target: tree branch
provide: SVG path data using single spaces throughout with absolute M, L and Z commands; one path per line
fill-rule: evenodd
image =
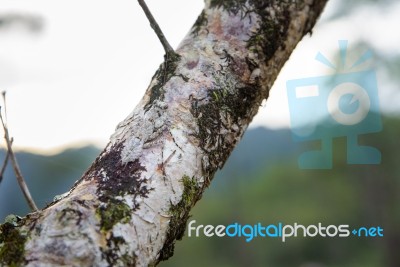
M 157 22 L 151 13 L 151 12 L 148 7 L 144 0 L 138 0 L 138 1 L 144 12 L 146 16 L 149 21 L 152 28 L 155 32 L 164 48 L 165 51 L 167 55 L 170 54 L 174 53 L 174 50 L 169 43 L 165 37 L 162 31 Z
M 63 199 L 57 200 L 41 211 L 27 216 L 15 225 L 2 225 L 14 237 L 19 236 L 24 249 L 16 252 L 13 258 L 3 259 L 1 263 L 18 265 L 22 263 L 31 266 L 47 265 L 104 266 L 151 266 L 172 256 L 175 242 L 183 237 L 190 210 L 201 197 L 217 170 L 221 168 L 256 113 L 263 99 L 268 98 L 269 91 L 280 70 L 301 38 L 312 29 L 327 0 L 275 1 L 207 0 L 205 8 L 189 34 L 182 42 L 176 51 L 179 56 L 173 58 L 170 64 L 161 64 L 143 98 L 130 115 L 119 124 L 108 145 L 88 170 Z M 2 249 L 12 249 L 11 236 L 3 232 L 0 237 L 3 242 Z
M 27 185 L 23 177 L 21 172 L 14 152 L 12 148 L 12 143 L 9 135 L 8 128 L 0 112 L 0 118 L 4 131 L 5 136 L 4 137 L 6 142 L 7 148 L 7 156 L 9 155 L 10 157 L 14 172 L 16 176 L 18 183 L 29 206 L 33 211 L 37 211 L 38 209 L 31 195 Z
M 0 171 L 0 185 L 3 179 L 4 173 L 8 164 L 9 159 L 10 155 L 9 151 L 7 149 L 6 154 Z M 12 146 L 13 140 L 13 139 L 12 137 L 10 141 L 10 142 Z

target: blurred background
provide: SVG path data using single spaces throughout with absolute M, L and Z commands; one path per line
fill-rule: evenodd
M 255 239 L 248 244 L 243 238 L 187 237 L 176 243 L 175 256 L 160 266 L 236 266 L 284 266 L 319 267 L 331 266 L 400 267 L 400 176 L 398 160 L 400 153 L 400 109 L 399 104 L 400 36 L 395 29 L 400 23 L 400 2 L 393 0 L 331 0 L 311 36 L 306 36 L 296 49 L 280 74 L 271 92 L 270 98 L 264 103 L 243 139 L 192 212 L 192 219 L 199 224 L 227 225 L 236 222 L 243 224 L 299 223 L 304 224 L 348 224 L 352 226 L 380 226 L 384 228 L 384 238 L 293 238 L 284 243 L 277 239 Z M 41 208 L 52 201 L 53 197 L 68 190 L 89 166 L 106 143 L 118 122 L 130 113 L 143 94 L 154 72 L 162 61 L 163 50 L 136 1 L 52 0 L 0 0 L 0 90 L 7 90 L 8 121 L 20 165 L 34 198 Z M 321 51 L 332 63 L 339 62 L 338 40 L 349 40 L 348 57 L 354 60 L 369 49 L 374 55 L 366 67 L 375 69 L 377 74 L 383 131 L 359 137 L 361 143 L 376 147 L 382 152 L 382 165 L 346 165 L 346 138 L 336 138 L 333 142 L 333 168 L 329 170 L 300 170 L 296 161 L 301 152 L 309 149 L 310 145 L 292 142 L 286 91 L 286 80 L 336 74 L 333 70 L 313 59 Z M 147 0 L 148 4 L 172 45 L 176 47 L 189 30 L 203 6 L 203 1 L 174 1 Z M 23 216 L 29 211 L 9 166 L 0 185 L 0 219 L 11 213 Z M 2 149 L 0 163 L 5 158 Z

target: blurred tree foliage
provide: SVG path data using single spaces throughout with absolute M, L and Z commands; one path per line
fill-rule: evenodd
M 252 154 L 244 154 L 241 148 L 257 142 L 265 154 L 271 153 L 262 145 L 270 136 L 266 130 L 250 130 L 227 163 L 226 170 L 221 171 L 214 180 L 214 184 L 195 208 L 191 219 L 196 220 L 196 224 L 226 225 L 237 222 L 243 224 L 255 224 L 259 222 L 265 225 L 278 223 L 325 224 L 348 224 L 352 227 L 370 226 L 382 226 L 384 230 L 384 238 L 361 237 L 337 238 L 292 238 L 283 243 L 277 238 L 256 238 L 247 244 L 244 238 L 214 237 L 184 237 L 184 242 L 177 242 L 176 255 L 160 266 L 185 266 L 188 261 L 192 266 L 330 266 L 353 267 L 400 266 L 400 258 L 397 250 L 400 245 L 400 193 L 400 166 L 398 160 L 400 146 L 396 137 L 400 135 L 400 120 L 393 118 L 384 118 L 384 132 L 364 136 L 359 142 L 375 146 L 381 150 L 383 157 L 382 165 L 347 165 L 346 160 L 346 138 L 339 138 L 334 141 L 334 166 L 332 170 L 299 170 L 296 161 L 298 153 L 286 153 L 286 160 L 277 160 L 272 164 L 268 161 L 254 169 L 245 169 L 238 167 L 237 160 L 248 157 L 253 158 Z M 264 131 L 264 139 L 254 139 L 255 131 Z M 292 142 L 282 139 L 274 141 L 278 143 L 283 141 Z M 257 155 L 261 151 L 254 151 Z M 228 170 L 232 175 L 227 175 Z

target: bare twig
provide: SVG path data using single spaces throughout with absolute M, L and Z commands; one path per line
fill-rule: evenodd
M 38 209 L 31 195 L 27 185 L 23 177 L 20 169 L 14 152 L 13 152 L 11 140 L 9 134 L 7 125 L 4 120 L 2 115 L 0 111 L 0 118 L 4 131 L 5 136 L 4 137 L 7 145 L 8 153 L 10 157 L 13 168 L 19 185 L 30 208 L 34 211 L 38 210 Z M 2 93 L 3 97 L 4 103 L 6 103 L 5 92 Z M 6 111 L 5 109 L 5 113 L 6 115 Z
M 159 39 L 163 46 L 166 53 L 167 54 L 175 53 L 174 50 L 168 42 L 163 33 L 161 29 L 153 16 L 150 11 L 147 5 L 144 0 L 138 0 L 138 1 L 144 12 L 149 21 L 151 26 L 157 35 Z
M 8 150 L 6 151 L 6 155 L 4 159 L 2 167 L 0 171 L 0 183 L 2 182 L 4 173 L 6 169 L 8 162 L 10 154 Z M 12 137 L 10 141 L 12 145 L 13 142 L 13 138 Z
M 6 95 L 6 91 L 2 91 L 2 95 L 4 106 L 5 121 L 7 122 L 7 110 Z
M 0 172 L 0 183 L 2 182 L 4 173 L 7 166 L 10 154 L 8 150 L 7 149 L 5 158 Z M 7 115 L 6 110 L 7 112 L 6 101 L 6 91 L 3 91 L 2 94 L 4 105 L 5 117 L 6 122 L 7 120 Z M 11 145 L 13 142 L 13 138 L 11 138 Z

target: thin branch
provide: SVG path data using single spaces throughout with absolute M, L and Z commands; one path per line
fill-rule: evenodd
M 15 153 L 13 151 L 11 143 L 9 136 L 8 129 L 5 123 L 1 114 L 0 112 L 0 117 L 3 127 L 5 134 L 5 138 L 7 145 L 8 152 L 10 156 L 11 161 L 17 180 L 20 187 L 28 204 L 33 211 L 39 210 L 38 209 L 32 197 L 25 181 L 23 177 L 16 159 Z
M 7 110 L 6 95 L 6 91 L 2 91 L 2 95 L 4 106 L 5 121 L 7 122 Z
M 6 154 L 6 155 L 3 162 L 2 167 L 0 171 L 0 185 L 1 183 L 2 182 L 4 173 L 8 164 L 8 162 L 10 155 L 9 151 L 7 149 Z M 12 137 L 10 141 L 12 145 L 13 142 L 13 138 Z
M 0 111 L 0 118 L 4 131 L 5 136 L 4 137 L 7 145 L 8 153 L 10 156 L 11 161 L 17 180 L 20 187 L 29 206 L 33 211 L 37 211 L 38 209 L 31 195 L 27 185 L 23 177 L 20 169 L 14 152 L 13 151 L 11 141 L 8 130 L 8 128 L 5 122 L 1 113 Z M 6 103 L 5 94 L 5 92 L 2 93 L 3 97 L 4 103 Z M 6 110 L 5 113 L 6 115 Z
M 0 173 L 0 183 L 2 182 L 4 173 L 8 163 L 9 157 L 10 154 L 8 150 L 6 152 L 6 156 L 3 163 Z M 7 112 L 6 99 L 6 91 L 2 91 L 2 96 L 4 104 L 5 118 L 6 122 L 7 120 L 7 115 L 6 110 Z M 14 140 L 11 140 L 11 144 L 13 141 Z
M 157 35 L 159 39 L 163 46 L 166 53 L 167 54 L 175 53 L 174 50 L 168 42 L 161 29 L 153 16 L 150 11 L 147 5 L 144 0 L 138 0 L 138 1 L 144 12 L 149 21 L 151 26 Z

